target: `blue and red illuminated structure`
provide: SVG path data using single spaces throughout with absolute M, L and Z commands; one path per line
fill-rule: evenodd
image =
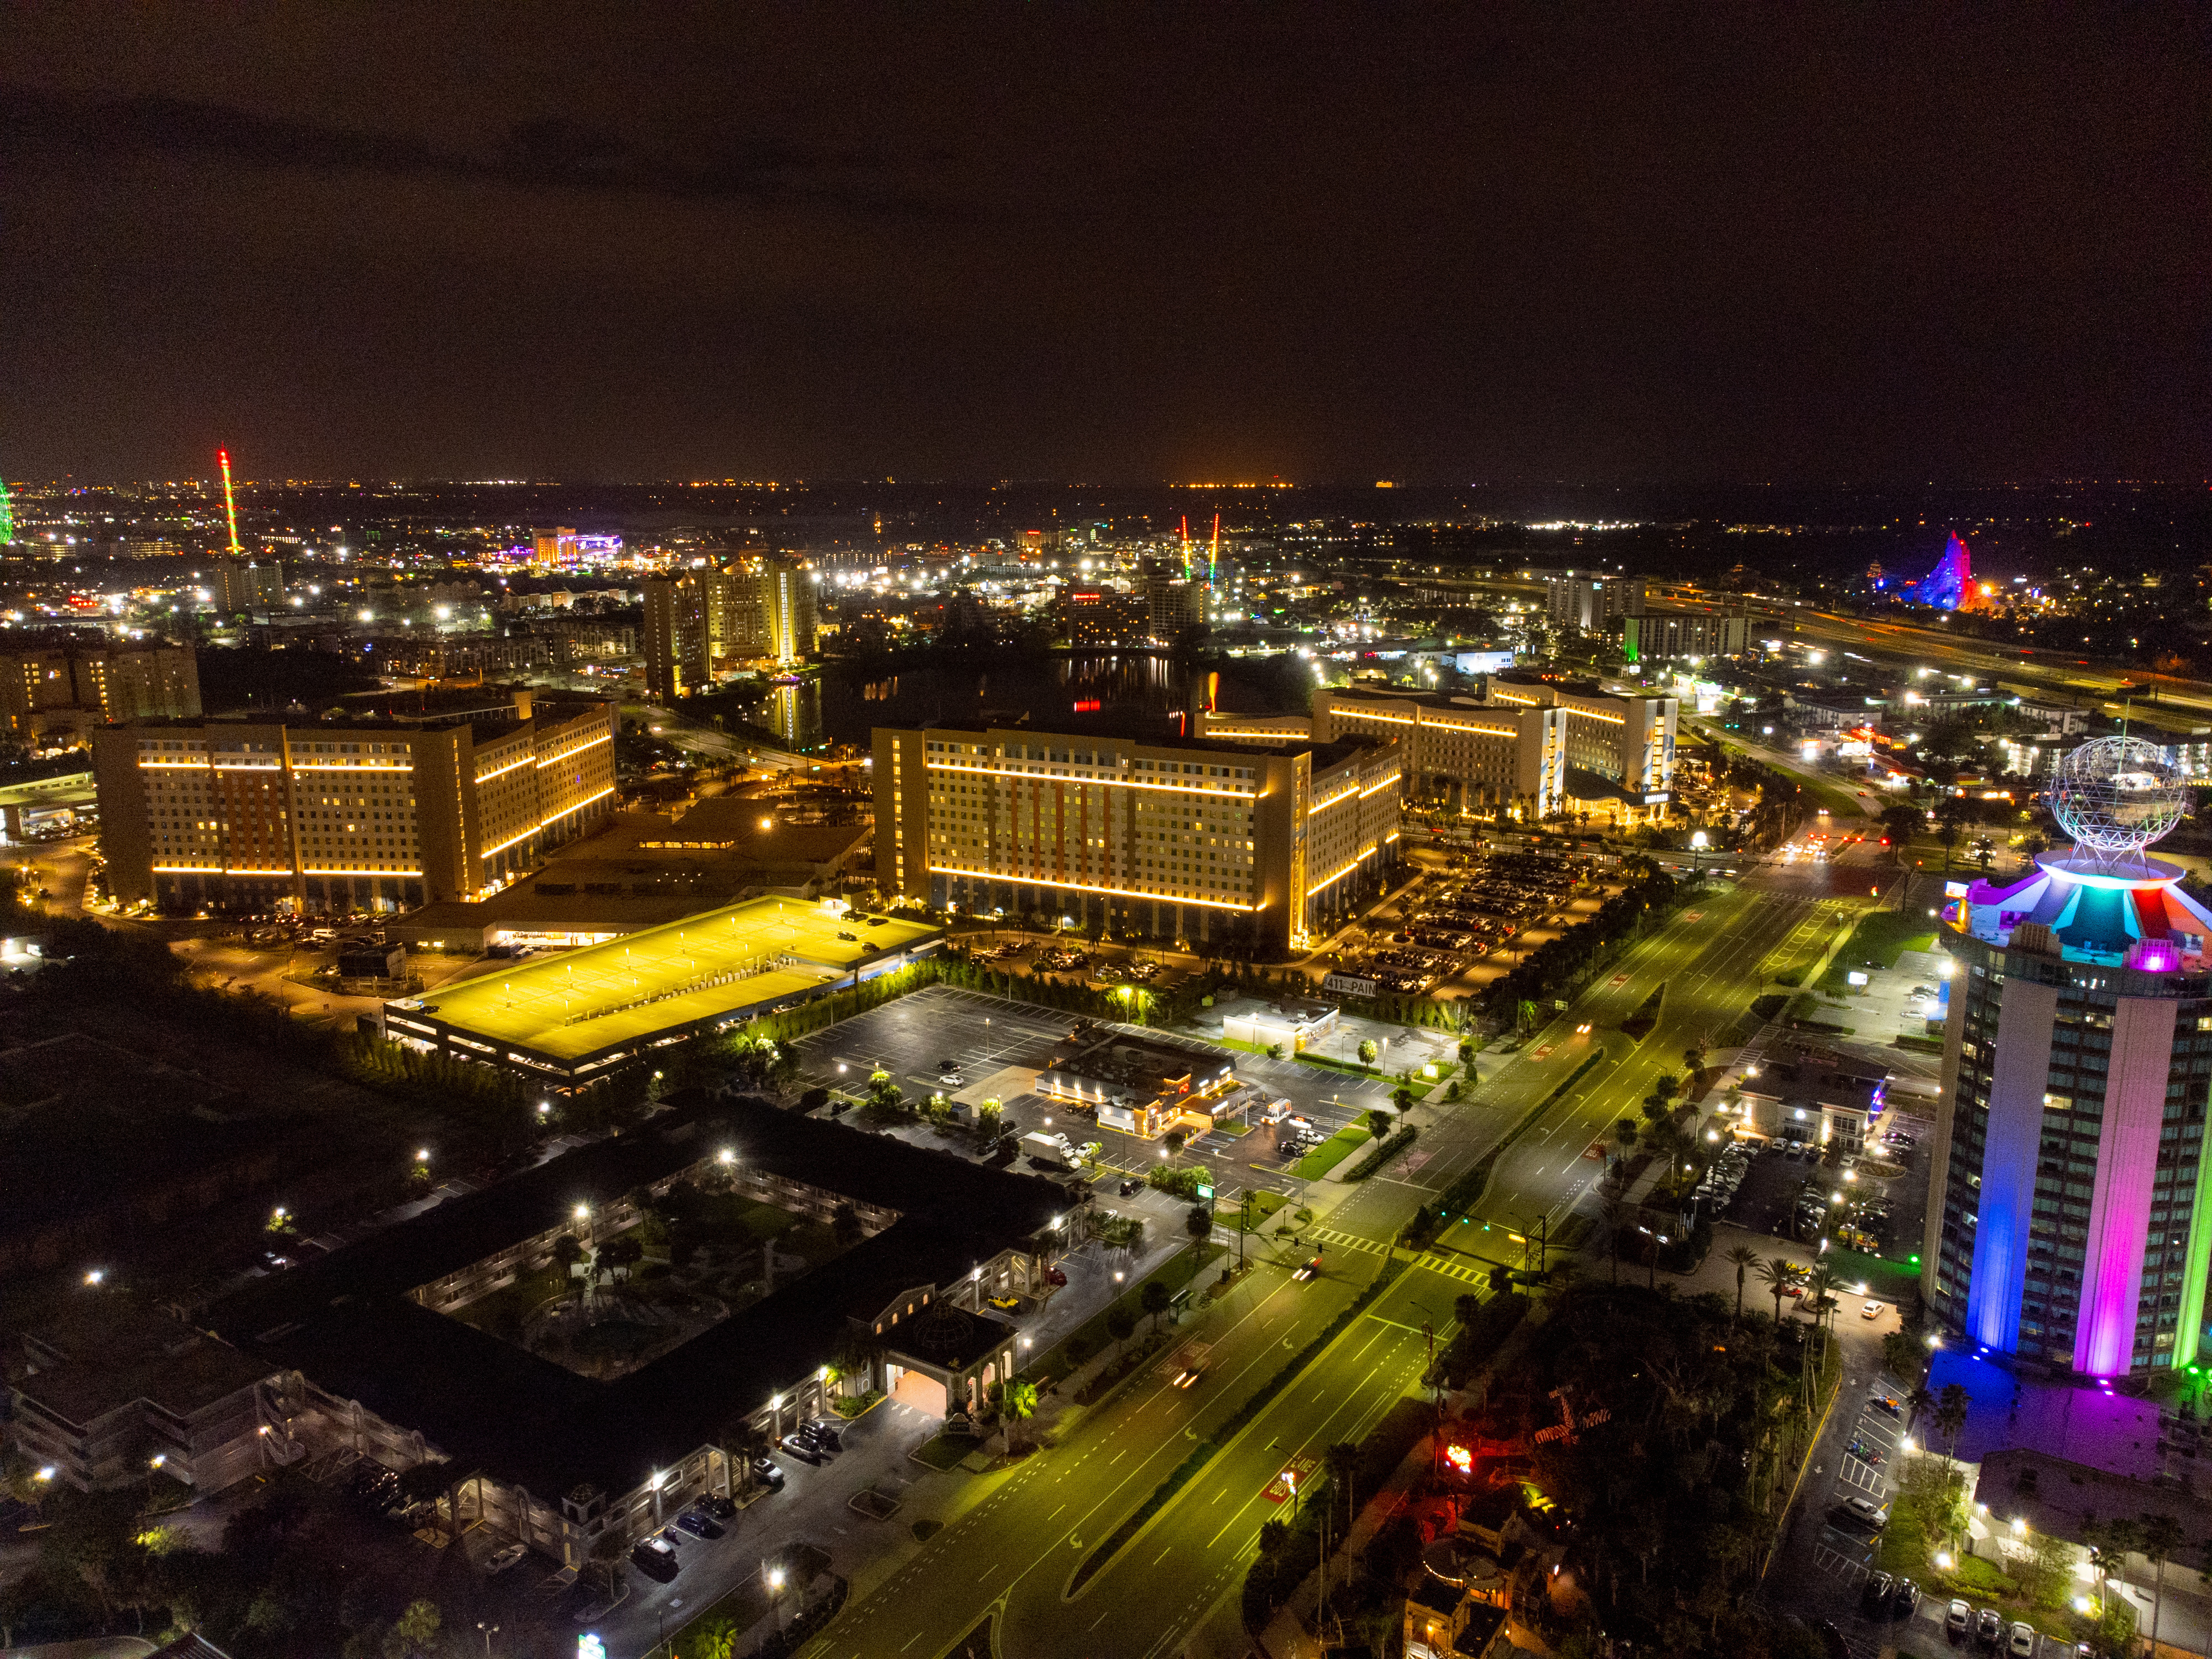
M 1916 581 L 1894 581 L 1885 576 L 1875 582 L 1876 588 L 1904 603 L 1925 605 L 1946 611 L 1973 611 L 1982 608 L 1980 591 L 1973 579 L 1970 551 L 1962 538 L 1954 532 L 1949 535 L 1944 552 L 1926 576 Z

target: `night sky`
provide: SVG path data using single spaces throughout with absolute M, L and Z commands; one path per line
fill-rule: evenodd
M 2082 476 L 2200 479 L 2211 472 L 2212 82 L 2203 14 L 2158 8 L 1296 8 L 1075 6 L 501 8 L 18 6 L 0 24 L 0 469 L 9 478 L 196 476 L 226 441 L 247 476 L 1361 480 L 1968 481 Z

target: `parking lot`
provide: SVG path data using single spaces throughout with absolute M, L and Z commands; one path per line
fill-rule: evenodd
M 1395 994 L 1449 994 L 1452 986 L 1474 986 L 1493 976 L 1521 953 L 1594 912 L 1609 890 L 1595 858 L 1509 850 L 1454 854 L 1449 870 L 1430 871 L 1372 920 L 1335 969 L 1373 981 L 1382 991 Z
M 1164 1146 L 1098 1126 L 1091 1113 L 1034 1093 L 1035 1077 L 1048 1062 L 1053 1047 L 1073 1029 L 1077 1019 L 989 995 L 940 986 L 927 988 L 798 1041 L 802 1081 L 858 1093 L 878 1066 L 890 1073 L 911 1099 L 940 1091 L 978 1100 L 986 1093 L 1002 1102 L 1004 1124 L 1012 1133 L 1064 1133 L 1073 1143 L 1098 1142 L 1102 1170 L 1110 1176 L 1142 1173 L 1161 1162 Z M 1292 1113 L 1326 1137 L 1388 1099 L 1389 1085 L 1286 1060 L 1227 1051 L 1179 1033 L 1122 1027 L 1149 1040 L 1191 1049 L 1207 1057 L 1234 1059 L 1237 1076 L 1268 1097 L 1289 1099 Z M 1294 1193 L 1296 1154 L 1278 1127 L 1261 1124 L 1239 1133 L 1230 1125 L 1193 1138 L 1183 1150 L 1183 1162 L 1206 1160 L 1219 1172 L 1214 1184 L 1221 1199 L 1233 1203 L 1236 1191 L 1249 1185 Z M 979 1155 L 982 1148 L 971 1132 L 944 1133 L 915 1125 L 898 1133 L 931 1146 Z M 1155 1200 L 1173 1211 L 1173 1202 L 1154 1193 L 1133 1198 L 1140 1206 Z
M 1872 1153 L 1905 1166 L 1904 1175 L 1887 1177 L 1862 1158 L 1847 1169 L 1841 1159 L 1825 1161 L 1809 1146 L 1793 1154 L 1782 1142 L 1769 1143 L 1751 1154 L 1741 1182 L 1717 1214 L 1751 1231 L 1816 1244 L 1823 1237 L 1869 1254 L 1893 1255 L 1917 1248 L 1927 1194 L 1927 1123 L 1892 1113 L 1883 1118 L 1888 1132 L 1911 1136 L 1916 1145 L 1876 1146 Z

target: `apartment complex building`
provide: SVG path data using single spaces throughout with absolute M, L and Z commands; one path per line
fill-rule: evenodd
M 1748 647 L 1749 618 L 1744 614 L 1669 609 L 1650 608 L 1619 619 L 1624 657 L 1632 663 L 1675 659 L 1738 656 Z
M 813 573 L 799 566 L 748 560 L 723 566 L 700 566 L 672 576 L 650 578 L 645 584 L 645 647 L 648 690 L 655 696 L 673 696 L 710 685 L 717 676 L 746 664 L 795 662 L 806 657 L 814 648 L 817 622 Z
M 1586 577 L 1555 574 L 1545 577 L 1547 612 L 1553 622 L 1589 633 L 1603 633 L 1613 618 L 1642 614 L 1645 608 L 1646 579 L 1640 577 Z
M 189 647 L 159 645 L 126 646 L 98 641 L 64 641 L 44 645 L 27 644 L 0 651 L 0 717 L 9 737 L 28 744 L 48 738 L 82 744 L 94 728 L 111 721 L 137 719 L 198 716 L 202 710 L 196 656 Z
M 616 709 L 611 702 L 536 701 L 526 691 L 509 707 L 303 727 L 234 720 L 145 722 L 105 727 L 94 734 L 94 771 L 111 887 L 121 904 L 153 903 L 166 910 L 389 912 L 439 900 L 477 898 L 535 866 L 545 849 L 596 827 L 614 809 Z
M 1346 913 L 1397 864 L 1403 746 L 1395 736 L 1270 746 L 1205 739 L 1154 741 L 1128 736 L 932 728 L 877 730 L 874 735 L 878 878 L 884 889 L 933 906 L 978 912 L 1030 910 L 1068 917 L 1073 924 L 1158 938 L 1296 947 Z
M 1315 738 L 1325 742 L 1355 737 L 1401 737 L 1406 744 L 1407 771 L 1416 785 L 1409 793 L 1442 796 L 1463 811 L 1492 811 L 1503 805 L 1538 819 L 1561 809 L 1565 795 L 1568 738 L 1566 711 L 1557 707 L 1486 706 L 1474 699 L 1439 694 L 1364 688 L 1321 689 L 1314 693 L 1312 722 Z

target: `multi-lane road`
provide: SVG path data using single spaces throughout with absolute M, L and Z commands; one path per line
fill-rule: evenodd
M 1249 1274 L 1195 1329 L 1213 1350 L 1198 1388 L 1181 1391 L 1156 1372 L 1066 1423 L 1050 1446 L 1006 1473 L 977 1478 L 974 1504 L 920 1547 L 838 1565 L 854 1583 L 846 1610 L 805 1651 L 815 1659 L 936 1659 L 988 1617 L 997 1620 L 999 1650 L 1150 1659 L 1181 1651 L 1242 1652 L 1233 1603 L 1261 1522 L 1277 1511 L 1266 1490 L 1281 1469 L 1359 1435 L 1416 1382 L 1429 1358 L 1428 1332 L 1449 1335 L 1455 1298 L 1479 1288 L 1492 1262 L 1521 1255 L 1503 1237 L 1591 1203 L 1601 1165 L 1583 1154 L 1618 1116 L 1632 1115 L 1658 1071 L 1680 1072 L 1682 1049 L 1742 1022 L 1768 955 L 1830 901 L 1827 866 L 1755 875 L 1702 895 L 1629 952 L 1534 1041 L 1494 1066 L 1468 1101 L 1438 1109 L 1412 1152 L 1328 1209 L 1314 1234 L 1328 1244 L 1324 1277 L 1309 1285 L 1291 1280 L 1291 1251 Z M 1475 1217 L 1455 1224 L 1181 1490 L 1079 1593 L 1069 1594 L 1077 1567 L 1218 1422 L 1337 1314 L 1373 1275 L 1406 1218 L 1476 1160 L 1598 1048 L 1607 1058 L 1501 1156 Z M 1660 1023 L 1640 1045 L 1616 1028 L 1662 981 L 1668 988 Z

